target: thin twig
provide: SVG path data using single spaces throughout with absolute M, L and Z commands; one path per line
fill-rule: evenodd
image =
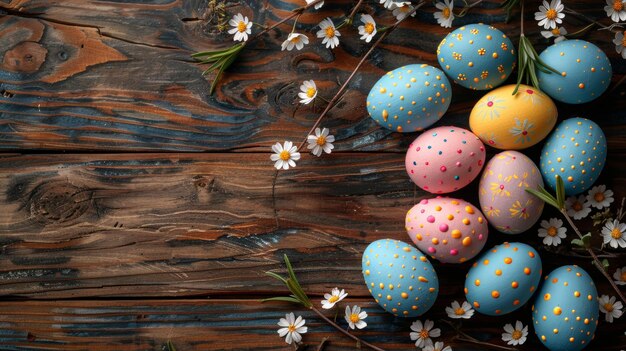
M 487 346 L 491 348 L 504 350 L 511 351 L 516 351 L 518 349 L 505 346 L 498 345 L 487 342 L 484 342 L 479 340 L 460 330 L 460 328 L 456 326 L 451 322 L 442 318 L 440 321 L 447 324 L 455 330 L 459 334 L 454 337 L 458 340 L 476 344 L 484 346 Z
M 323 119 L 338 101 L 342 94 L 347 88 L 349 84 L 360 68 L 378 45 L 394 30 L 407 18 L 408 18 L 420 8 L 426 1 L 421 1 L 413 10 L 404 17 L 396 22 L 386 30 L 370 48 L 362 58 L 350 75 L 337 92 L 328 104 L 322 113 L 317 119 L 312 127 L 304 139 L 299 146 L 298 150 L 302 149 L 306 143 L 308 135 L 312 134 L 319 125 Z
M 338 325 L 326 316 L 319 310 L 313 306 L 309 308 L 324 320 L 340 332 L 345 335 L 364 346 L 365 346 L 377 351 L 385 351 L 385 350 L 369 343 L 363 340 L 343 329 Z
M 276 199 L 275 195 L 276 185 L 278 174 L 278 169 L 276 169 L 273 177 L 272 186 L 272 203 L 275 221 L 276 223 L 276 229 L 279 229 L 279 225 L 278 212 L 276 206 Z
M 292 14 L 282 19 L 278 22 L 266 28 L 260 32 L 251 37 L 246 43 L 254 40 L 282 24 L 297 16 L 299 16 L 305 11 L 310 8 L 314 6 L 324 0 L 316 0 L 302 7 L 293 10 Z
M 586 248 L 587 251 L 593 259 L 594 264 L 609 282 L 621 300 L 626 304 L 626 299 L 620 290 L 606 270 L 598 257 L 595 253 L 592 248 Z M 579 237 L 582 241 L 583 236 L 582 234 L 571 218 L 567 213 L 566 209 L 561 209 L 560 211 L 574 231 Z
M 587 16 L 583 14 L 571 9 L 567 7 L 565 7 L 563 11 L 564 12 L 578 17 L 579 18 L 599 26 L 600 28 L 605 29 L 611 30 L 612 28 L 613 27 L 608 27 L 602 23 Z
M 354 7 L 347 19 L 348 23 L 349 24 L 351 25 L 353 23 L 354 17 L 356 14 L 356 13 L 362 4 L 364 0 L 359 0 L 357 4 Z
M 330 337 L 324 337 L 319 345 L 316 350 L 317 351 L 323 351 L 324 347 L 325 349 L 325 344 L 326 344 L 329 338 Z

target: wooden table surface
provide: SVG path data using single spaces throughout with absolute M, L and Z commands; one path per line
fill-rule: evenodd
M 430 4 L 388 37 L 367 62 L 323 124 L 337 137 L 335 153 L 319 159 L 305 155 L 296 168 L 280 173 L 272 196 L 273 167 L 269 160 L 270 144 L 285 140 L 302 141 L 322 107 L 296 107 L 295 101 L 300 82 L 315 78 L 323 96 L 330 99 L 368 48 L 353 29 L 343 29 L 340 48 L 330 51 L 316 41 L 299 52 L 280 52 L 280 44 L 292 26 L 289 22 L 249 46 L 210 96 L 210 80 L 201 75 L 203 69 L 189 57 L 193 52 L 230 46 L 232 36 L 216 31 L 221 5 L 229 16 L 240 11 L 263 25 L 276 23 L 305 0 L 222 1 L 208 0 L 63 0 L 0 0 L 0 302 L 0 350 L 163 350 L 168 339 L 180 350 L 292 350 L 277 334 L 277 320 L 290 310 L 306 317 L 309 328 L 303 349 L 314 350 L 324 337 L 330 337 L 326 350 L 352 350 L 356 346 L 307 310 L 282 303 L 259 303 L 259 298 L 285 294 L 285 288 L 263 272 L 285 273 L 282 256 L 288 254 L 304 287 L 316 302 L 335 285 L 348 290 L 350 303 L 359 303 L 369 312 L 368 327 L 357 334 L 388 350 L 415 349 L 409 338 L 411 320 L 395 318 L 375 305 L 364 284 L 360 266 L 361 252 L 372 241 L 383 238 L 407 239 L 404 229 L 404 214 L 419 199 L 429 196 L 412 185 L 404 170 L 404 152 L 416 134 L 400 134 L 381 129 L 367 115 L 364 98 L 375 81 L 386 71 L 410 63 L 436 64 L 435 47 L 449 30 L 436 25 Z M 560 118 L 583 116 L 600 123 L 608 137 L 609 159 L 600 181 L 616 191 L 616 197 L 626 196 L 626 84 L 591 103 L 578 106 L 558 105 Z M 555 249 L 542 246 L 534 229 L 519 236 L 491 235 L 487 247 L 510 239 L 530 243 L 542 253 L 545 273 L 562 264 L 578 263 L 591 273 L 602 294 L 615 294 L 582 253 L 565 244 Z M 445 319 L 444 307 L 454 300 L 463 300 L 463 280 L 469 265 L 435 265 L 442 285 L 437 305 L 421 319 Z M 501 344 L 502 325 L 519 320 L 530 322 L 530 305 L 499 318 L 477 315 L 462 329 L 480 340 Z M 517 19 L 507 25 L 498 1 L 485 1 L 455 22 L 455 26 L 476 22 L 492 23 L 515 40 L 519 34 Z M 454 85 L 452 106 L 438 125 L 467 126 L 468 113 L 481 94 Z M 626 345 L 624 317 L 612 324 L 601 323 L 589 350 L 620 350 Z M 340 17 L 353 7 L 355 0 L 328 1 L 322 10 L 302 15 L 298 29 L 311 28 L 326 16 Z M 626 62 L 617 55 L 607 32 L 593 31 L 585 37 L 602 47 L 611 59 L 614 71 L 613 85 L 626 74 Z M 602 0 L 565 1 L 588 17 L 605 18 Z M 455 340 L 456 331 L 438 321 L 443 340 L 457 350 L 482 350 L 486 348 Z M 529 0 L 527 33 L 541 50 L 548 45 L 531 18 L 537 4 Z M 394 20 L 373 0 L 362 9 L 388 24 Z M 473 184 L 455 195 L 476 203 L 477 185 Z M 533 332 L 520 350 L 543 350 Z M 625 265 L 626 254 L 614 251 L 612 269 Z M 539 146 L 526 151 L 536 159 Z M 573 21 L 570 32 L 586 23 Z

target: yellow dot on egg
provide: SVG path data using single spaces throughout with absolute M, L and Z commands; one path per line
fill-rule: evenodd
M 584 322 L 584 324 L 588 325 L 590 322 L 590 320 L 586 318 L 585 318 L 583 322 Z
M 370 270 L 367 270 L 366 269 L 365 274 L 369 276 L 370 274 Z
M 418 279 L 421 283 L 422 282 L 427 283 L 428 281 L 428 279 L 422 276 L 419 276 Z
M 570 337 L 569 340 L 572 344 L 575 340 L 575 338 L 574 337 Z
M 542 335 L 541 338 L 543 342 L 544 340 L 544 343 L 547 339 L 545 335 Z
M 408 298 L 408 294 L 406 292 L 402 292 L 401 295 L 401 296 L 403 299 L 407 299 Z
M 386 93 L 387 89 L 386 91 L 386 88 L 382 87 L 384 88 L 380 88 L 379 92 L 380 90 L 380 94 L 381 92 L 382 94 Z
M 553 313 L 556 315 L 561 315 L 562 311 L 563 310 L 559 307 L 555 307 L 553 310 Z
M 575 179 L 571 176 L 570 176 L 567 178 L 568 182 L 573 182 L 574 180 Z M 573 165 L 572 168 L 574 167 Z
M 575 297 L 580 297 L 580 295 L 581 295 L 579 291 L 575 291 L 574 294 Z
M 587 298 L 590 302 L 593 298 L 592 295 L 588 295 Z
M 567 74 L 565 71 L 560 74 L 564 77 L 568 76 L 567 75 Z
M 392 300 L 392 296 L 391 295 L 387 295 L 386 299 L 387 297 L 387 300 L 391 301 Z
M 393 290 L 394 288 L 393 284 L 389 284 L 388 286 L 389 290 Z
M 491 296 L 496 299 L 500 297 L 500 293 L 496 290 L 494 290 L 491 292 Z
M 504 260 L 505 265 L 506 264 L 510 264 L 512 263 L 512 259 L 510 257 L 506 257 Z
M 474 283 L 476 286 L 480 286 L 480 282 L 481 284 L 480 280 L 476 279 Z
M 467 206 L 466 205 L 465 210 L 468 214 L 473 214 L 475 213 L 473 208 L 471 206 Z
M 495 272 L 495 273 L 497 276 L 501 276 L 502 275 L 502 271 L 499 269 L 498 268 Z
M 492 56 L 494 59 L 498 58 L 498 53 L 494 52 L 492 55 Z
M 465 247 L 467 247 L 471 245 L 472 241 L 472 239 L 468 236 L 463 239 L 462 244 Z
M 514 281 L 511 283 L 511 287 L 515 289 L 519 287 L 519 286 L 518 282 Z
M 460 230 L 456 229 L 455 229 L 451 231 L 451 234 L 452 238 L 457 239 L 461 238 L 462 234 Z
M 473 62 L 470 61 L 468 64 L 469 67 L 473 67 L 474 66 Z
M 470 220 L 467 218 L 465 218 L 462 220 L 463 224 L 468 225 L 470 224 Z
M 554 334 L 558 334 L 559 330 L 555 328 L 553 331 Z
M 430 241 L 435 245 L 437 245 L 439 242 L 438 238 L 434 238 Z
M 544 300 L 548 301 L 549 299 L 550 301 L 551 295 L 552 294 L 547 293 L 544 295 Z
M 384 289 L 384 287 L 385 287 L 383 283 L 380 283 L 379 286 L 380 289 Z
M 584 83 L 581 83 L 577 86 L 581 89 L 584 89 L 585 87 Z

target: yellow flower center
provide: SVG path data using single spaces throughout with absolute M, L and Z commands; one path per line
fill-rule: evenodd
M 375 28 L 374 24 L 367 22 L 369 23 L 365 23 L 364 28 L 365 32 L 369 34 L 372 34 Z
M 557 16 L 557 11 L 554 9 L 549 9 L 546 13 L 546 17 L 550 20 L 554 20 Z
M 553 35 L 558 36 L 560 35 L 560 29 L 558 28 L 556 28 L 551 31 Z
M 338 301 L 339 299 L 339 297 L 334 295 L 332 296 L 328 299 L 329 304 L 330 303 L 333 303 Z M 318 143 L 319 145 L 319 140 Z
M 291 154 L 287 150 L 283 150 L 280 154 L 279 156 L 281 160 L 286 161 L 287 161 L 291 158 Z
M 358 314 L 354 314 L 354 313 L 350 315 L 350 321 L 354 323 L 355 323 L 359 322 L 360 318 L 359 318 Z
M 316 93 L 316 89 L 312 87 L 309 87 L 307 90 L 306 94 L 308 98 L 312 98 L 314 97 Z
M 547 234 L 552 237 L 556 236 L 558 233 L 558 229 L 553 226 L 552 226 L 547 229 Z
M 611 237 L 615 239 L 617 239 L 621 238 L 622 234 L 619 228 L 614 228 L 611 232 Z
M 583 205 L 579 202 L 575 202 L 572 207 L 576 212 L 577 210 L 577 212 L 582 210 L 583 209 Z
M 316 143 L 317 145 L 322 146 L 326 144 L 326 137 L 322 135 L 321 135 L 317 138 Z M 336 298 L 334 295 L 332 298 Z
M 429 331 L 425 329 L 422 329 L 419 334 L 421 339 L 425 339 L 429 338 Z
M 594 200 L 597 202 L 601 202 L 605 200 L 605 198 L 604 193 L 600 192 L 599 192 L 595 194 L 594 195 Z
M 604 309 L 608 312 L 611 313 L 613 310 L 614 309 L 613 304 L 609 303 L 607 303 L 603 305 Z
M 624 34 L 622 41 L 622 46 L 626 47 L 626 31 L 624 31 L 623 36 Z
M 247 28 L 247 26 L 245 22 L 241 21 L 240 21 L 237 26 L 237 30 L 240 32 L 245 32 Z
M 618 12 L 622 11 L 624 6 L 623 5 L 622 0 L 614 0 L 613 7 L 614 10 Z
M 446 8 L 443 9 L 442 12 L 443 17 L 447 19 L 448 18 L 449 18 L 451 13 L 450 9 L 446 7 Z
M 456 315 L 460 316 L 465 314 L 465 310 L 462 308 L 460 307 L 456 309 L 455 312 Z
M 291 42 L 295 43 L 299 43 L 301 39 L 300 40 L 300 36 L 294 36 L 291 40 Z
M 335 28 L 331 27 L 333 26 L 328 26 L 330 27 L 327 27 L 325 31 L 326 31 L 326 37 L 329 38 L 333 38 L 335 35 Z
M 514 330 L 514 331 L 511 336 L 513 340 L 518 340 L 523 336 L 522 331 L 518 330 Z
M 292 324 L 288 326 L 288 331 L 291 332 L 295 332 L 296 328 L 295 325 Z
M 621 281 L 626 282 L 626 270 L 624 270 L 621 274 L 620 279 Z

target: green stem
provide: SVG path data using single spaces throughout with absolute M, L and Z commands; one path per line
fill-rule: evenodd
M 340 332 L 348 337 L 352 339 L 361 345 L 368 347 L 373 350 L 380 351 L 385 351 L 385 350 L 369 343 L 363 340 L 343 329 L 337 324 L 327 317 L 319 310 L 313 306 L 309 308 L 314 312 L 321 318 Z
M 621 300 L 626 304 L 626 297 L 622 293 L 604 267 L 602 263 L 598 257 L 595 253 L 592 248 L 586 248 L 587 252 L 589 253 L 593 260 L 594 264 L 609 282 Z M 565 209 L 560 210 L 561 213 L 577 235 L 582 240 L 583 235 L 570 217 Z

